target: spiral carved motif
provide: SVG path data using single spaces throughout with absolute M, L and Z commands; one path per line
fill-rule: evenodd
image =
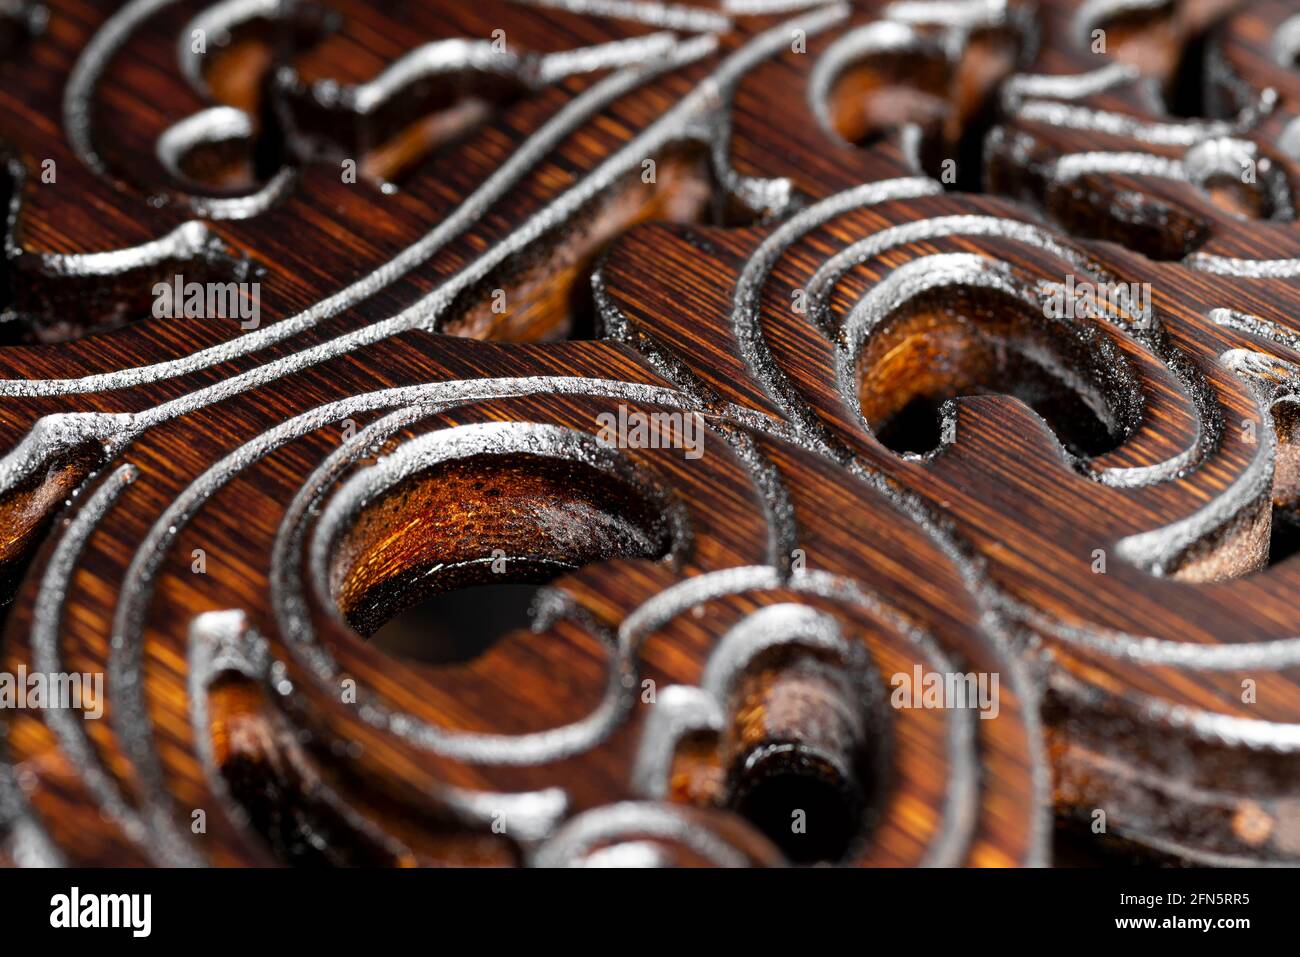
M 1300 860 L 1300 623 L 1290 599 L 1300 568 L 1288 555 L 1300 486 L 1292 440 L 1300 398 L 1300 230 L 1300 22 L 1283 2 L 906 0 L 862 3 L 616 0 L 65 2 L 0 5 L 0 126 L 9 214 L 0 284 L 0 564 L 9 595 L 0 673 L 86 679 L 77 703 L 0 707 L 0 861 L 11 864 L 668 865 L 1041 865 L 1087 853 L 1226 863 Z M 384 623 L 436 598 L 471 602 L 435 655 L 385 644 Z M 536 586 L 528 625 L 473 641 L 512 587 Z M 240 306 L 214 315 L 210 291 L 236 290 Z

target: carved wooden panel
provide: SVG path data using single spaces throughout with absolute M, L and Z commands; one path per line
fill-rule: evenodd
M 7 596 L 0 715 L 0 861 L 23 864 L 710 864 L 1015 865 L 1134 859 L 1287 863 L 1300 861 L 1300 563 L 1287 558 L 1300 538 L 1300 227 L 1300 12 L 1281 0 L 808 2 L 595 0 L 20 1 L 0 5 L 0 126 L 8 216 L 0 290 L 0 561 Z

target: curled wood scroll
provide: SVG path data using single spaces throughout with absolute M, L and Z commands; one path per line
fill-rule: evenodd
M 9 603 L 1 669 L 6 676 L 85 676 L 76 704 L 10 700 L 0 712 L 0 861 L 21 864 L 1039 864 L 1101 858 L 1283 863 L 1300 861 L 1300 563 L 1287 559 L 1300 535 L 1300 226 L 1300 16 L 1282 0 L 773 2 L 139 0 L 19 2 L 0 5 L 0 125 L 8 222 L 0 288 L 0 563 Z M 531 628 L 498 627 L 531 595 Z

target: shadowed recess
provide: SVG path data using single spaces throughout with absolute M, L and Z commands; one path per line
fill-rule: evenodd
M 917 132 L 916 152 L 922 171 L 951 189 L 980 193 L 983 187 L 983 140 L 997 118 L 995 91 L 1015 68 L 1021 43 L 1014 30 L 982 28 L 972 32 L 961 58 L 954 63 L 940 46 L 918 37 L 914 44 L 873 51 L 847 67 L 831 82 L 826 105 L 833 129 L 849 143 L 868 149 L 900 128 L 911 127 Z
M 1201 118 L 1208 115 L 1207 91 L 1211 85 L 1207 74 L 1210 26 L 1237 5 L 1236 0 L 1201 0 L 1177 4 L 1171 0 L 1153 3 L 1148 0 L 1136 0 L 1130 4 L 1116 4 L 1113 12 L 1084 25 L 1088 34 L 1079 40 L 1094 50 L 1104 40 L 1104 54 L 1135 68 L 1158 81 L 1166 111 L 1176 117 Z M 1103 31 L 1104 37 L 1098 37 L 1097 31 Z
M 625 231 L 646 222 L 706 223 L 732 215 L 703 150 L 694 144 L 674 147 L 622 178 L 586 205 L 571 224 L 534 242 L 525 252 L 513 257 L 456 300 L 439 330 L 464 337 L 523 342 L 595 338 L 598 332 L 591 286 L 591 271 L 603 252 Z
M 1103 334 L 1082 326 L 1074 331 L 1034 313 L 1029 305 L 999 292 L 961 287 L 930 291 L 914 298 L 876 329 L 864 344 L 859 361 L 859 393 L 863 417 L 881 443 L 899 453 L 927 453 L 941 443 L 940 409 L 945 401 L 964 395 L 1006 394 L 1020 399 L 1045 419 L 1064 446 L 1077 457 L 1094 457 L 1115 449 L 1124 439 L 1126 420 L 1108 360 L 1097 346 Z
M 260 15 L 234 24 L 226 34 L 210 37 L 197 70 L 215 102 L 241 110 L 252 124 L 246 136 L 199 137 L 176 157 L 176 173 L 202 189 L 237 194 L 257 188 L 292 159 L 284 125 L 285 114 L 276 71 L 338 28 L 338 15 L 315 3 L 296 3 L 283 6 L 272 15 Z
M 466 663 L 485 653 L 499 637 L 510 631 L 530 627 L 533 603 L 544 586 L 531 583 L 488 583 L 437 593 L 401 612 L 379 628 L 370 637 L 371 644 L 396 657 L 405 657 L 436 665 Z
M 670 528 L 646 493 L 623 479 L 584 463 L 524 453 L 476 455 L 439 464 L 400 484 L 361 510 L 336 548 L 331 572 L 332 590 L 346 619 L 361 635 L 378 635 L 382 647 L 434 663 L 463 662 L 479 655 L 507 630 L 527 624 L 527 608 L 537 585 L 588 564 L 618 558 L 662 558 L 670 552 Z M 391 628 L 380 631 L 382 624 L 396 618 Z M 423 631 L 428 641 L 414 640 Z
M 731 699 L 732 722 L 723 739 L 723 752 L 730 757 L 726 803 L 778 846 L 792 863 L 808 864 L 839 861 L 847 857 L 863 834 L 877 777 L 874 768 L 875 754 L 867 733 L 868 722 L 861 689 L 851 669 L 839 660 L 799 646 L 783 646 L 758 655 L 737 681 Z
M 390 850 L 351 819 L 308 761 L 298 742 L 270 716 L 260 688 L 243 676 L 229 671 L 218 677 L 207 690 L 214 762 L 238 807 L 247 815 L 246 824 L 266 842 L 267 849 L 280 862 L 295 866 L 392 866 L 401 863 Z

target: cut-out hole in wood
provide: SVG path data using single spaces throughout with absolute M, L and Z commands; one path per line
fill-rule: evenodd
M 863 696 L 850 668 L 806 648 L 786 645 L 758 655 L 738 680 L 731 699 L 732 723 L 722 745 L 730 757 L 728 804 L 781 849 L 792 862 L 807 864 L 844 859 L 860 834 L 873 783 L 872 750 L 866 732 L 867 718 Z
M 1107 380 L 1098 356 L 1083 342 L 1033 313 L 1027 304 L 1002 294 L 978 290 L 950 288 L 916 297 L 871 335 L 864 345 L 859 366 L 859 394 L 863 416 L 878 439 L 895 452 L 923 454 L 938 448 L 941 438 L 940 408 L 945 401 L 964 395 L 1008 394 L 1019 398 L 1045 419 L 1065 447 L 1078 457 L 1094 457 L 1115 449 L 1123 438 L 1123 428 L 1104 385 Z
M 983 187 L 983 139 L 997 118 L 995 90 L 1015 68 L 1020 44 L 1013 30 L 985 28 L 972 32 L 961 58 L 954 63 L 940 44 L 918 35 L 911 45 L 889 45 L 871 52 L 842 70 L 830 83 L 825 107 L 833 129 L 848 142 L 863 148 L 871 148 L 895 130 L 905 129 L 922 171 L 951 189 L 978 193 Z
M 320 780 L 298 744 L 268 712 L 262 691 L 254 681 L 231 671 L 217 677 L 207 690 L 214 765 L 229 791 L 230 798 L 246 813 L 246 825 L 264 840 L 267 850 L 281 863 L 296 866 L 392 866 L 401 863 L 386 846 L 359 828 Z
M 644 222 L 705 223 L 712 217 L 717 189 L 706 155 L 699 147 L 675 149 L 617 183 L 587 206 L 575 225 L 563 233 L 537 240 L 524 256 L 512 259 L 460 298 L 442 330 L 451 334 L 504 341 L 545 341 L 592 338 L 596 328 L 590 274 L 602 251 L 624 231 Z
M 665 520 L 645 494 L 622 479 L 584 463 L 524 453 L 473 456 L 442 463 L 397 486 L 361 511 L 337 548 L 331 573 L 336 601 L 351 625 L 362 635 L 374 634 L 385 621 L 437 593 L 478 586 L 541 583 L 586 564 L 617 558 L 662 558 L 670 552 L 670 535 Z M 483 647 L 482 621 L 478 638 L 463 635 L 453 641 Z M 490 588 L 477 594 L 490 598 L 495 592 Z
M 503 635 L 511 631 L 529 628 L 531 621 L 530 611 L 542 586 L 530 583 L 515 582 L 500 584 L 488 583 L 437 593 L 397 614 L 370 636 L 370 643 L 396 657 L 412 659 L 435 665 L 466 663 L 482 655 Z
M 1211 26 L 1235 6 L 1235 0 L 1200 0 L 1194 3 L 1176 3 L 1171 0 L 1133 0 L 1116 5 L 1113 12 L 1082 24 L 1080 42 L 1091 47 L 1096 30 L 1105 31 L 1105 55 L 1139 70 L 1157 81 L 1166 111 L 1172 116 L 1200 118 L 1207 116 L 1206 90 L 1210 87 L 1208 72 Z

